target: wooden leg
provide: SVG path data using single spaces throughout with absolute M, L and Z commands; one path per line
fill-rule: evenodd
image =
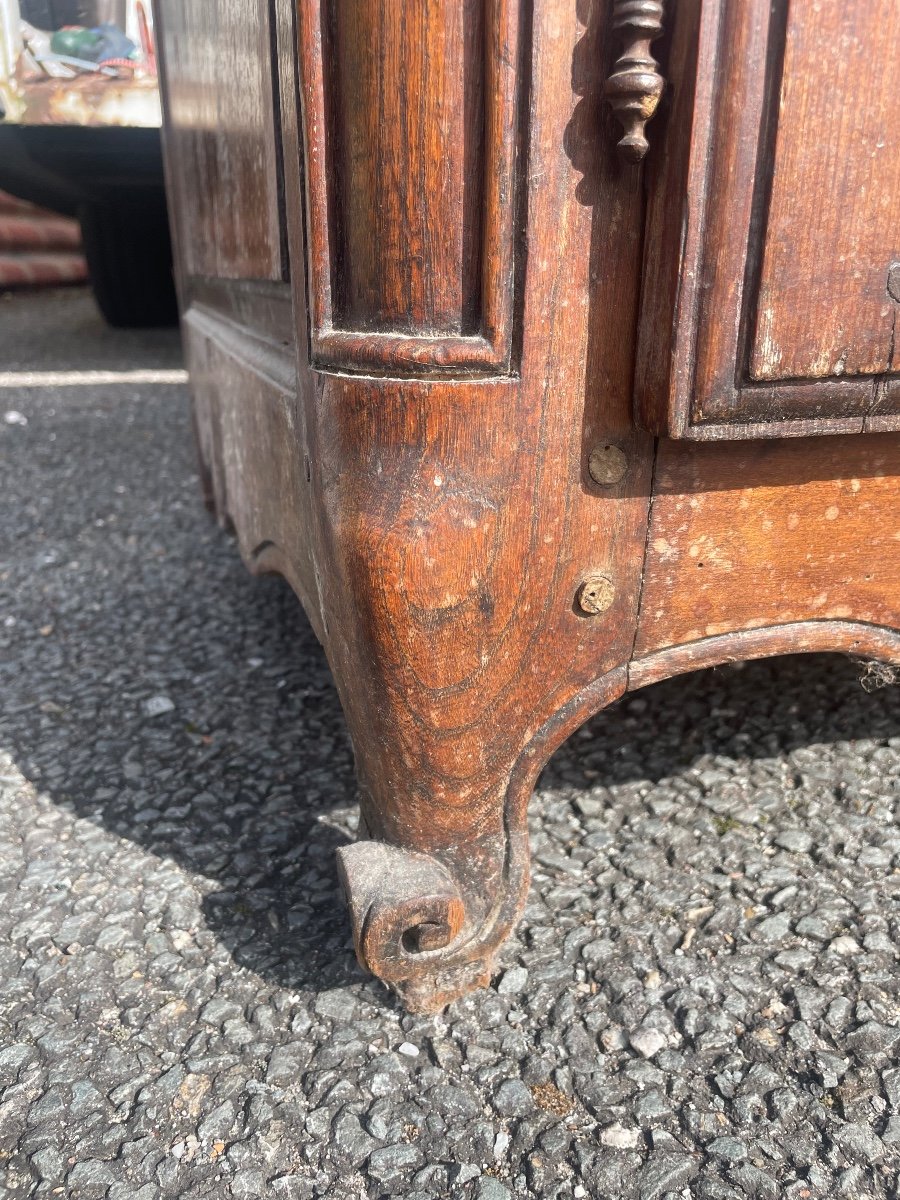
M 623 667 L 590 684 L 544 723 L 514 758 L 491 758 L 490 743 L 496 732 L 488 719 L 477 733 L 478 748 L 466 734 L 468 753 L 481 764 L 476 775 L 449 776 L 420 773 L 404 777 L 403 765 L 396 774 L 385 757 L 385 741 L 374 736 L 369 722 L 365 737 L 357 740 L 364 839 L 339 851 L 339 871 L 350 909 L 357 954 L 361 964 L 397 991 L 410 1011 L 435 1012 L 459 996 L 490 981 L 496 951 L 511 930 L 524 903 L 529 885 L 529 856 L 526 818 L 528 801 L 538 772 L 559 744 L 588 717 L 622 695 L 626 681 Z M 403 757 L 399 738 L 387 752 Z M 370 712 L 370 721 L 379 724 L 379 716 Z
M 535 777 L 556 746 L 585 719 L 622 693 L 635 632 L 651 463 L 649 443 L 629 431 L 588 433 L 559 404 L 571 390 L 533 385 L 553 400 L 547 420 L 535 420 L 508 382 L 468 385 L 328 377 L 315 394 L 297 396 L 292 371 L 269 347 L 200 312 L 186 320 L 197 401 L 199 438 L 212 474 L 218 510 L 232 519 L 246 564 L 255 572 L 280 572 L 299 596 L 327 653 L 355 749 L 367 841 L 342 853 L 341 861 L 360 961 L 399 992 L 410 1009 L 433 1010 L 489 979 L 495 952 L 515 922 L 529 886 L 525 810 Z M 625 466 L 615 485 L 585 485 L 587 450 L 598 445 Z M 579 601 L 588 580 L 599 573 L 606 588 L 604 604 L 588 608 Z M 518 431 L 501 445 L 498 428 Z

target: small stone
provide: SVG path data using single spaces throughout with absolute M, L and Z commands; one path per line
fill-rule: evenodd
M 646 1163 L 640 1175 L 639 1190 L 640 1200 L 658 1200 L 669 1193 L 678 1193 L 699 1173 L 699 1163 L 690 1156 L 661 1152 L 654 1153 Z
M 76 1195 L 82 1193 L 86 1196 L 100 1195 L 115 1183 L 115 1176 L 109 1163 L 98 1160 L 85 1160 L 74 1165 L 68 1175 L 67 1182 L 70 1194 Z
M 792 1024 L 788 1032 L 788 1039 L 796 1045 L 801 1050 L 807 1051 L 813 1048 L 816 1043 L 816 1038 L 814 1033 L 809 1024 L 804 1021 L 799 1021 Z
M 260 1170 L 246 1168 L 237 1172 L 232 1181 L 231 1187 L 233 1197 L 263 1197 L 267 1192 L 265 1174 Z
M 832 928 L 828 923 L 814 916 L 810 915 L 800 918 L 796 925 L 796 932 L 799 936 L 808 937 L 821 942 L 827 941 L 830 936 Z
M 402 1143 L 376 1149 L 371 1155 L 368 1162 L 368 1173 L 376 1179 L 382 1182 L 421 1164 L 422 1160 L 422 1154 L 416 1146 Z
M 44 1181 L 53 1182 L 61 1180 L 65 1173 L 65 1157 L 57 1147 L 48 1146 L 33 1154 L 30 1161 L 36 1170 L 40 1179 Z
M 821 1052 L 816 1055 L 816 1061 L 823 1087 L 830 1089 L 836 1088 L 849 1066 L 849 1061 L 838 1056 L 825 1052 Z
M 860 1163 L 865 1164 L 877 1161 L 885 1154 L 884 1146 L 882 1142 L 869 1126 L 860 1124 L 848 1124 L 841 1127 L 835 1135 L 835 1141 L 848 1157 Z
M 712 1156 L 734 1162 L 743 1160 L 747 1155 L 747 1149 L 744 1143 L 736 1138 L 727 1136 L 714 1139 L 706 1148 L 707 1152 Z
M 308 1190 L 308 1180 L 304 1176 L 294 1174 L 275 1177 L 270 1181 L 269 1186 L 272 1196 L 279 1200 L 307 1200 L 311 1194 Z
M 745 1194 L 753 1200 L 777 1200 L 779 1193 L 778 1185 L 775 1179 L 764 1171 L 748 1162 L 743 1162 L 729 1172 L 729 1179 L 740 1187 Z
M 357 1009 L 357 1002 L 352 993 L 343 988 L 339 988 L 321 992 L 316 998 L 314 1010 L 317 1015 L 339 1021 L 350 1021 L 355 1017 Z
M 863 940 L 863 945 L 868 952 L 881 952 L 892 956 L 896 954 L 896 948 L 891 940 L 885 933 L 876 931 L 866 935 Z
M 230 1100 L 226 1100 L 215 1108 L 209 1114 L 200 1124 L 198 1128 L 198 1135 L 204 1142 L 213 1142 L 227 1135 L 235 1119 L 235 1106 Z
M 867 1060 L 890 1054 L 900 1039 L 900 1029 L 870 1021 L 860 1027 L 846 1036 L 846 1044 L 859 1059 Z
M 294 1043 L 276 1047 L 270 1056 L 266 1071 L 266 1083 L 278 1087 L 288 1087 L 299 1081 L 302 1069 L 301 1063 L 302 1059 L 300 1049 Z
M 779 1119 L 788 1119 L 795 1113 L 800 1103 L 797 1093 L 788 1088 L 776 1088 L 769 1093 L 769 1101 L 773 1114 Z
M 143 705 L 144 715 L 153 718 L 175 710 L 175 703 L 167 696 L 160 694 L 147 699 Z
M 502 995 L 511 995 L 521 993 L 525 988 L 528 978 L 528 970 L 523 967 L 517 967 L 506 970 L 497 987 L 498 993 Z
M 28 420 L 26 416 L 17 410 L 7 410 L 4 414 L 4 422 L 9 425 L 22 427 L 27 426 Z
M 678 1153 L 681 1147 L 673 1135 L 667 1130 L 658 1128 L 654 1128 L 648 1132 L 648 1138 L 651 1148 L 655 1151 L 664 1151 L 668 1153 Z
M 512 1200 L 512 1193 L 498 1180 L 490 1176 L 481 1176 L 475 1194 L 477 1200 Z
M 479 1115 L 482 1110 L 477 1101 L 466 1091 L 461 1087 L 451 1084 L 442 1084 L 432 1089 L 429 1096 L 437 1111 L 449 1120 L 456 1122 L 470 1120 Z
M 356 1169 L 377 1147 L 379 1142 L 364 1131 L 358 1117 L 351 1112 L 344 1112 L 337 1118 L 334 1128 L 334 1144 L 337 1150 L 346 1157 L 352 1167 Z
M 781 832 L 775 839 L 775 844 L 781 848 L 797 853 L 807 853 L 814 844 L 814 839 L 807 831 L 796 829 L 789 829 Z
M 581 815 L 589 819 L 599 817 L 607 806 L 600 798 L 588 795 L 586 796 L 579 796 L 574 802 L 575 807 Z
M 418 1047 L 407 1041 L 405 1041 L 398 1046 L 398 1053 L 406 1057 L 413 1058 L 418 1057 L 420 1052 Z
M 600 1040 L 603 1047 L 608 1053 L 612 1053 L 616 1051 L 625 1049 L 629 1044 L 629 1040 L 628 1035 L 625 1030 L 618 1026 L 614 1026 L 603 1030 L 600 1036 Z
M 642 1057 L 648 1059 L 653 1057 L 668 1045 L 668 1039 L 662 1031 L 651 1027 L 639 1029 L 630 1035 L 629 1040 L 631 1047 L 637 1051 Z
M 651 1089 L 638 1096 L 634 1104 L 634 1111 L 639 1120 L 649 1122 L 662 1119 L 671 1114 L 671 1106 L 659 1090 Z
M 478 1177 L 481 1173 L 481 1169 L 477 1165 L 469 1163 L 457 1164 L 457 1166 L 453 1182 L 459 1186 L 463 1185 Z
M 856 939 L 848 935 L 842 935 L 832 940 L 829 945 L 828 949 L 830 953 L 834 953 L 843 956 L 851 956 L 861 953 L 862 949 Z
M 825 1017 L 826 1023 L 830 1028 L 842 1032 L 852 1020 L 853 1007 L 849 999 L 843 995 L 834 999 L 829 1006 Z
M 624 1127 L 619 1123 L 608 1126 L 600 1132 L 600 1140 L 602 1144 L 619 1149 L 633 1149 L 638 1146 L 641 1139 L 641 1135 L 638 1129 Z
M 729 782 L 731 777 L 726 773 L 722 771 L 708 769 L 697 772 L 697 777 L 698 781 L 703 789 L 708 791 L 713 790 Z
M 882 1088 L 886 1097 L 895 1110 L 900 1110 L 900 1067 L 895 1067 L 884 1071 L 881 1077 Z
M 494 1101 L 494 1106 L 501 1115 L 508 1116 L 523 1116 L 531 1112 L 534 1107 L 534 1100 L 530 1091 L 520 1079 L 506 1079 L 497 1090 Z
M 24 1065 L 36 1055 L 35 1047 L 25 1043 L 15 1043 L 0 1051 L 0 1085 L 6 1086 L 13 1082 Z
M 764 919 L 757 924 L 754 929 L 754 934 L 757 939 L 769 943 L 774 943 L 780 941 L 791 933 L 791 918 L 789 913 L 780 913 Z
M 812 969 L 816 960 L 815 955 L 810 951 L 799 948 L 797 949 L 780 951 L 774 958 L 777 965 L 781 966 L 795 973 Z
M 241 1006 L 231 1001 L 216 997 L 208 1002 L 200 1012 L 200 1019 L 212 1025 L 220 1027 L 228 1020 L 235 1019 L 243 1016 L 243 1010 Z
M 389 1100 L 385 1097 L 379 1097 L 365 1116 L 365 1127 L 372 1136 L 382 1141 L 388 1140 L 391 1136 L 391 1131 L 395 1122 L 393 1110 Z

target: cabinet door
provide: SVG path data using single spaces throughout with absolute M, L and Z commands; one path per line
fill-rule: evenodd
M 668 109 L 649 129 L 651 147 L 647 162 L 649 201 L 636 390 L 637 420 L 654 432 L 675 437 L 727 439 L 900 429 L 900 338 L 896 338 L 900 280 L 900 0 L 669 0 Z

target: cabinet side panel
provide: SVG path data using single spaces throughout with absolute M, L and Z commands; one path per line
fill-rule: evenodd
M 167 144 L 183 271 L 187 275 L 240 279 L 280 280 L 286 275 L 281 246 L 278 149 L 272 74 L 268 0 L 223 0 L 213 5 L 196 0 L 157 0 L 167 95 Z

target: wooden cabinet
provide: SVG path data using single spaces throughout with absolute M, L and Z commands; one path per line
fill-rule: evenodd
M 742 657 L 827 648 L 900 665 L 900 434 L 895 327 L 900 291 L 900 53 L 888 0 L 403 0 L 233 0 L 217 5 L 160 0 L 170 195 L 178 242 L 182 309 L 205 488 L 252 571 L 280 571 L 296 590 L 328 654 L 357 754 L 364 839 L 338 853 L 360 959 L 419 1009 L 431 1009 L 485 980 L 528 890 L 527 805 L 535 776 L 556 746 L 594 712 L 645 682 Z

